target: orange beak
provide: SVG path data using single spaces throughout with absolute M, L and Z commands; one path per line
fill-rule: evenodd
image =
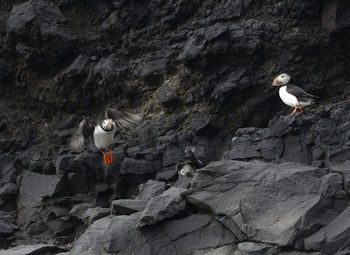
M 109 119 L 108 121 L 108 127 L 111 128 L 112 127 L 112 123 Z
M 273 81 L 272 85 L 275 86 L 281 85 L 280 84 L 280 80 L 279 82 L 278 78 L 275 78 Z

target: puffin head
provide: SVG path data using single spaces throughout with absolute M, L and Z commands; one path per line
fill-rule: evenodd
M 290 81 L 291 77 L 286 73 L 283 73 L 281 74 L 274 79 L 272 85 L 275 86 L 281 86 L 285 85 Z
M 105 119 L 102 123 L 102 125 L 103 129 L 108 130 L 112 130 L 114 125 L 112 120 L 110 119 Z

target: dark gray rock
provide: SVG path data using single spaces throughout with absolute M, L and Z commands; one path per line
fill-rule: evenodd
M 26 59 L 30 61 L 31 65 L 37 64 L 39 68 L 39 64 L 45 63 L 45 67 L 53 65 L 63 57 L 67 55 L 72 48 L 74 39 L 72 35 L 69 33 L 64 24 L 65 18 L 57 6 L 52 3 L 47 2 L 43 0 L 37 1 L 31 0 L 15 6 L 11 10 L 6 29 L 10 45 L 24 46 L 28 50 L 18 52 Z
M 242 1 L 238 0 L 234 0 L 236 1 L 223 1 L 223 4 L 218 6 L 215 10 L 214 8 L 214 14 L 217 19 L 229 19 L 233 18 L 238 17 L 241 15 L 242 9 L 243 8 Z
M 345 162 L 350 156 L 350 150 L 348 147 L 348 128 L 350 121 L 350 116 L 347 112 L 350 106 L 349 101 L 343 101 L 329 107 L 324 106 L 315 113 L 309 114 L 298 114 L 294 116 L 282 116 L 274 118 L 270 121 L 267 128 L 244 128 L 238 129 L 232 140 L 230 150 L 224 152 L 223 159 L 238 159 L 242 160 L 259 159 L 272 162 L 295 162 L 329 166 Z
M 65 187 L 63 184 L 61 179 L 56 176 L 48 175 L 43 175 L 29 171 L 25 171 L 22 177 L 21 184 L 19 188 L 18 205 L 18 214 L 17 218 L 19 226 L 23 226 L 35 218 L 35 216 L 42 202 L 44 197 L 52 197 L 66 194 L 65 193 Z
M 308 237 L 304 239 L 305 249 L 308 250 L 315 250 L 323 252 L 327 254 L 335 254 L 339 249 L 339 248 L 343 246 L 349 242 L 350 224 L 349 215 L 350 217 L 350 207 L 347 207 L 340 215 L 333 220 L 326 226 L 322 228 L 317 232 Z
M 17 185 L 13 183 L 6 183 L 8 184 L 4 184 L 0 189 L 0 199 L 4 201 L 8 201 L 14 199 L 18 193 L 17 189 Z
M 56 174 L 61 177 L 65 179 L 69 187 L 69 189 L 72 194 L 83 193 L 87 193 L 93 190 L 97 182 L 101 182 L 105 180 L 108 183 L 115 182 L 118 175 L 119 171 L 120 164 L 124 157 L 124 152 L 122 151 L 123 154 L 119 154 L 119 147 L 117 147 L 116 150 L 113 150 L 113 154 L 116 162 L 107 167 L 104 166 L 103 155 L 99 151 L 95 150 L 87 150 L 77 155 L 64 155 L 58 157 L 55 164 L 56 168 Z
M 142 160 L 137 160 L 129 158 L 125 158 L 121 165 L 120 173 L 125 179 L 128 183 L 142 183 L 144 179 L 145 180 L 152 176 L 156 171 L 158 169 L 154 169 L 153 163 L 148 161 Z
M 0 81 L 7 79 L 11 74 L 12 72 L 13 74 L 13 70 L 11 70 L 11 67 L 2 59 L 0 59 Z
M 108 208 L 94 207 L 96 208 L 88 208 L 86 212 L 83 214 L 82 218 L 84 222 L 87 226 L 89 226 L 95 221 L 104 217 L 108 216 L 110 213 L 110 209 Z
M 180 188 L 189 189 L 191 185 L 191 177 L 188 177 L 178 173 L 178 178 L 176 182 L 176 183 L 172 186 Z
M 258 151 L 257 147 L 258 146 L 253 143 L 251 138 L 239 137 L 234 137 L 231 142 L 231 150 L 223 153 L 223 159 L 239 159 L 243 160 L 249 159 L 260 158 L 262 154 Z
M 65 251 L 63 249 L 53 245 L 41 244 L 35 244 L 33 245 L 23 245 L 17 246 L 7 250 L 5 250 L 0 253 L 3 255 L 33 255 L 38 254 L 36 255 L 45 254 L 56 254 L 56 253 Z
M 211 122 L 211 118 L 205 113 L 199 113 L 195 115 L 191 121 L 191 128 L 194 132 L 197 135 L 201 135 L 209 133 L 212 128 Z
M 344 188 L 350 195 L 350 161 L 348 160 L 341 164 L 335 165 L 334 165 L 330 167 L 331 171 L 337 172 L 342 174 L 344 181 L 343 179 L 344 184 Z
M 163 193 L 164 192 L 166 187 L 166 183 L 153 180 L 149 180 L 145 183 L 141 184 L 138 186 L 139 192 L 136 198 L 136 199 L 143 200 L 148 200 Z
M 150 147 L 146 144 L 144 143 L 127 149 L 127 155 L 132 158 L 140 159 L 153 160 L 158 156 L 159 156 L 155 148 Z
M 158 101 L 162 106 L 167 107 L 174 105 L 178 100 L 178 97 L 176 92 L 175 89 L 167 87 L 163 87 L 156 96 Z
M 187 196 L 187 200 L 202 209 L 213 213 L 226 215 L 232 218 L 245 235 L 257 241 L 281 245 L 292 245 L 300 238 L 311 229 L 321 225 L 326 225 L 338 214 L 334 212 L 332 202 L 337 193 L 343 193 L 340 174 L 329 174 L 323 169 L 290 163 L 278 164 L 268 164 L 259 162 L 253 163 L 234 161 L 211 162 L 207 167 L 197 170 L 197 175 L 193 178 L 191 189 L 193 193 Z
M 1 156 L 0 154 L 0 164 L 2 167 L 0 170 L 0 186 L 2 186 L 7 183 L 16 183 L 16 169 L 14 166 L 15 160 L 14 162 L 14 157 L 6 154 L 2 154 Z
M 287 252 L 282 252 L 277 254 L 282 255 L 326 255 L 326 254 L 319 252 L 309 252 L 293 251 L 289 251 Z
M 70 253 L 71 255 L 80 254 L 99 254 L 104 255 L 112 253 L 118 253 L 127 254 L 132 253 L 137 255 L 166 254 L 182 254 L 186 255 L 193 254 L 197 251 L 213 249 L 224 246 L 231 245 L 237 242 L 232 233 L 206 215 L 195 215 L 172 221 L 163 222 L 151 228 L 139 230 L 134 228 L 140 215 L 140 212 L 129 216 L 117 216 L 104 218 L 97 221 L 78 239 Z
M 345 0 L 326 0 L 323 7 L 322 19 L 322 23 L 323 27 L 327 29 L 334 30 L 344 28 L 346 28 L 350 26 L 350 19 L 348 14 L 350 10 L 350 4 Z
M 169 146 L 163 155 L 163 161 L 162 159 L 163 167 L 167 167 L 172 165 L 176 165 L 178 161 L 182 158 L 183 158 L 184 154 L 183 150 L 174 146 Z
M 141 59 L 135 61 L 135 66 L 134 73 L 142 77 L 152 76 L 156 75 L 160 75 L 166 73 L 166 71 L 168 64 L 168 58 L 169 52 L 160 51 L 158 52 L 153 52 L 147 55 Z
M 238 248 L 243 254 L 250 255 L 256 255 L 265 254 L 265 252 L 273 247 L 273 245 L 260 243 L 248 242 L 242 242 L 238 244 Z
M 72 88 L 78 83 L 82 82 L 83 80 L 87 75 L 89 70 L 88 71 L 89 63 L 89 59 L 87 56 L 80 54 L 74 61 L 70 66 L 61 73 L 56 76 L 56 80 L 59 86 L 62 86 L 66 88 Z
M 116 200 L 112 201 L 112 205 L 111 206 L 113 214 L 118 215 L 129 215 L 138 212 L 143 211 L 146 206 L 146 204 L 149 202 L 146 200 L 141 200 L 135 199 L 137 200 L 127 199 L 118 199 L 120 200 Z
M 81 220 L 83 220 L 84 217 L 83 216 L 86 211 L 90 208 L 94 207 L 94 205 L 89 203 L 82 203 L 78 204 L 75 204 L 71 209 L 69 212 L 69 214 Z
M 248 239 L 247 237 L 238 226 L 232 219 L 231 217 L 227 216 L 225 216 L 219 215 L 215 216 L 215 219 L 222 224 L 233 233 L 238 241 L 242 242 L 247 240 Z
M 209 255 L 213 254 L 224 255 L 229 255 L 236 254 L 234 253 L 236 249 L 236 245 L 226 245 L 218 248 L 213 248 L 201 250 L 198 250 L 193 253 L 193 255 Z
M 217 100 L 222 102 L 223 101 L 228 97 L 230 96 L 231 92 L 233 92 L 235 89 L 240 87 L 236 81 L 235 79 L 233 80 L 227 80 L 217 85 L 211 95 L 213 99 Z
M 184 210 L 186 205 L 186 202 L 183 197 L 187 190 L 182 188 L 176 188 L 172 187 L 160 195 L 153 198 L 148 202 L 140 217 L 137 224 L 138 229 L 147 225 L 153 225 L 164 220 L 165 219 L 170 218 L 176 215 Z

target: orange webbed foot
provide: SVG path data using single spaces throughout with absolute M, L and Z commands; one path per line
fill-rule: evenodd
M 295 107 L 292 113 L 290 114 L 293 115 L 294 115 L 298 108 L 299 107 Z
M 110 145 L 109 156 L 109 162 L 111 163 L 115 162 L 114 161 L 113 153 L 111 147 Z
M 109 158 L 110 157 L 106 155 L 104 151 L 105 150 L 101 150 L 102 153 L 104 157 L 105 163 L 105 165 L 110 165 L 111 163 Z

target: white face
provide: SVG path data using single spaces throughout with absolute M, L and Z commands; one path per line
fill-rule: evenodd
M 274 79 L 273 84 L 275 86 L 280 86 L 285 85 L 290 81 L 291 77 L 286 73 L 283 73 L 281 74 Z
M 113 127 L 113 121 L 110 119 L 105 119 L 102 124 L 103 129 L 107 130 L 111 130 Z

